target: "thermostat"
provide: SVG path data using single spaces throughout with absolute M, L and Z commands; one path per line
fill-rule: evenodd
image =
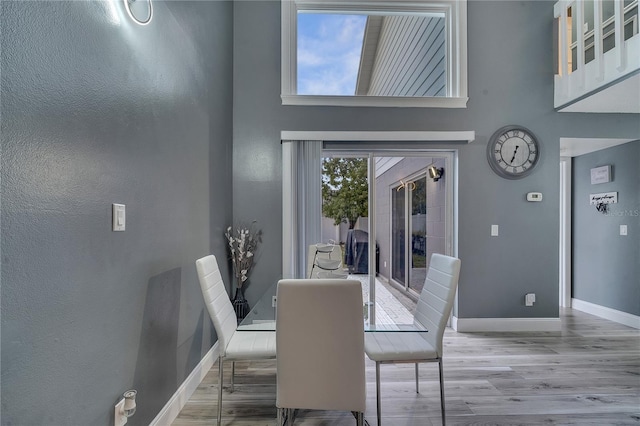
M 538 192 L 529 192 L 531 193 L 527 193 L 526 200 L 532 202 L 538 202 L 542 201 L 543 195 L 542 197 L 542 193 Z

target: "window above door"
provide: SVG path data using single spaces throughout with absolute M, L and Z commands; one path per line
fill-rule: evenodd
M 467 101 L 466 0 L 412 0 L 400 2 L 385 0 L 353 1 L 339 0 L 282 0 L 282 104 L 288 105 L 363 106 L 465 108 Z

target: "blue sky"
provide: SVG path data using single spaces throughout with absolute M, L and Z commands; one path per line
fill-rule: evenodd
M 297 93 L 311 95 L 354 95 L 366 19 L 366 15 L 348 15 L 305 13 L 298 13 L 297 78 Z

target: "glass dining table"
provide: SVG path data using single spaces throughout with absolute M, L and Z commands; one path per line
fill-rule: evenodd
M 276 331 L 276 310 L 277 300 L 276 296 L 277 288 L 277 281 L 264 294 L 254 306 L 244 319 L 238 324 L 237 331 Z M 379 322 L 371 323 L 368 319 L 367 302 L 363 307 L 363 326 L 365 332 L 403 332 L 424 333 L 429 331 L 418 323 L 399 323 Z

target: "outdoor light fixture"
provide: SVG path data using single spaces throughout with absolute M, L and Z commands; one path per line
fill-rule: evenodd
M 436 182 L 443 176 L 444 172 L 444 168 L 438 168 L 434 166 L 429 166 L 428 171 L 430 178 L 432 178 L 434 182 Z
M 152 0 L 124 0 L 125 9 L 132 20 L 141 25 L 147 25 L 151 21 L 153 12 Z
M 400 184 L 397 189 L 397 191 L 399 191 L 405 188 L 405 187 L 412 191 L 416 189 L 416 185 L 415 182 L 411 181 L 403 182 L 405 181 L 400 180 Z

